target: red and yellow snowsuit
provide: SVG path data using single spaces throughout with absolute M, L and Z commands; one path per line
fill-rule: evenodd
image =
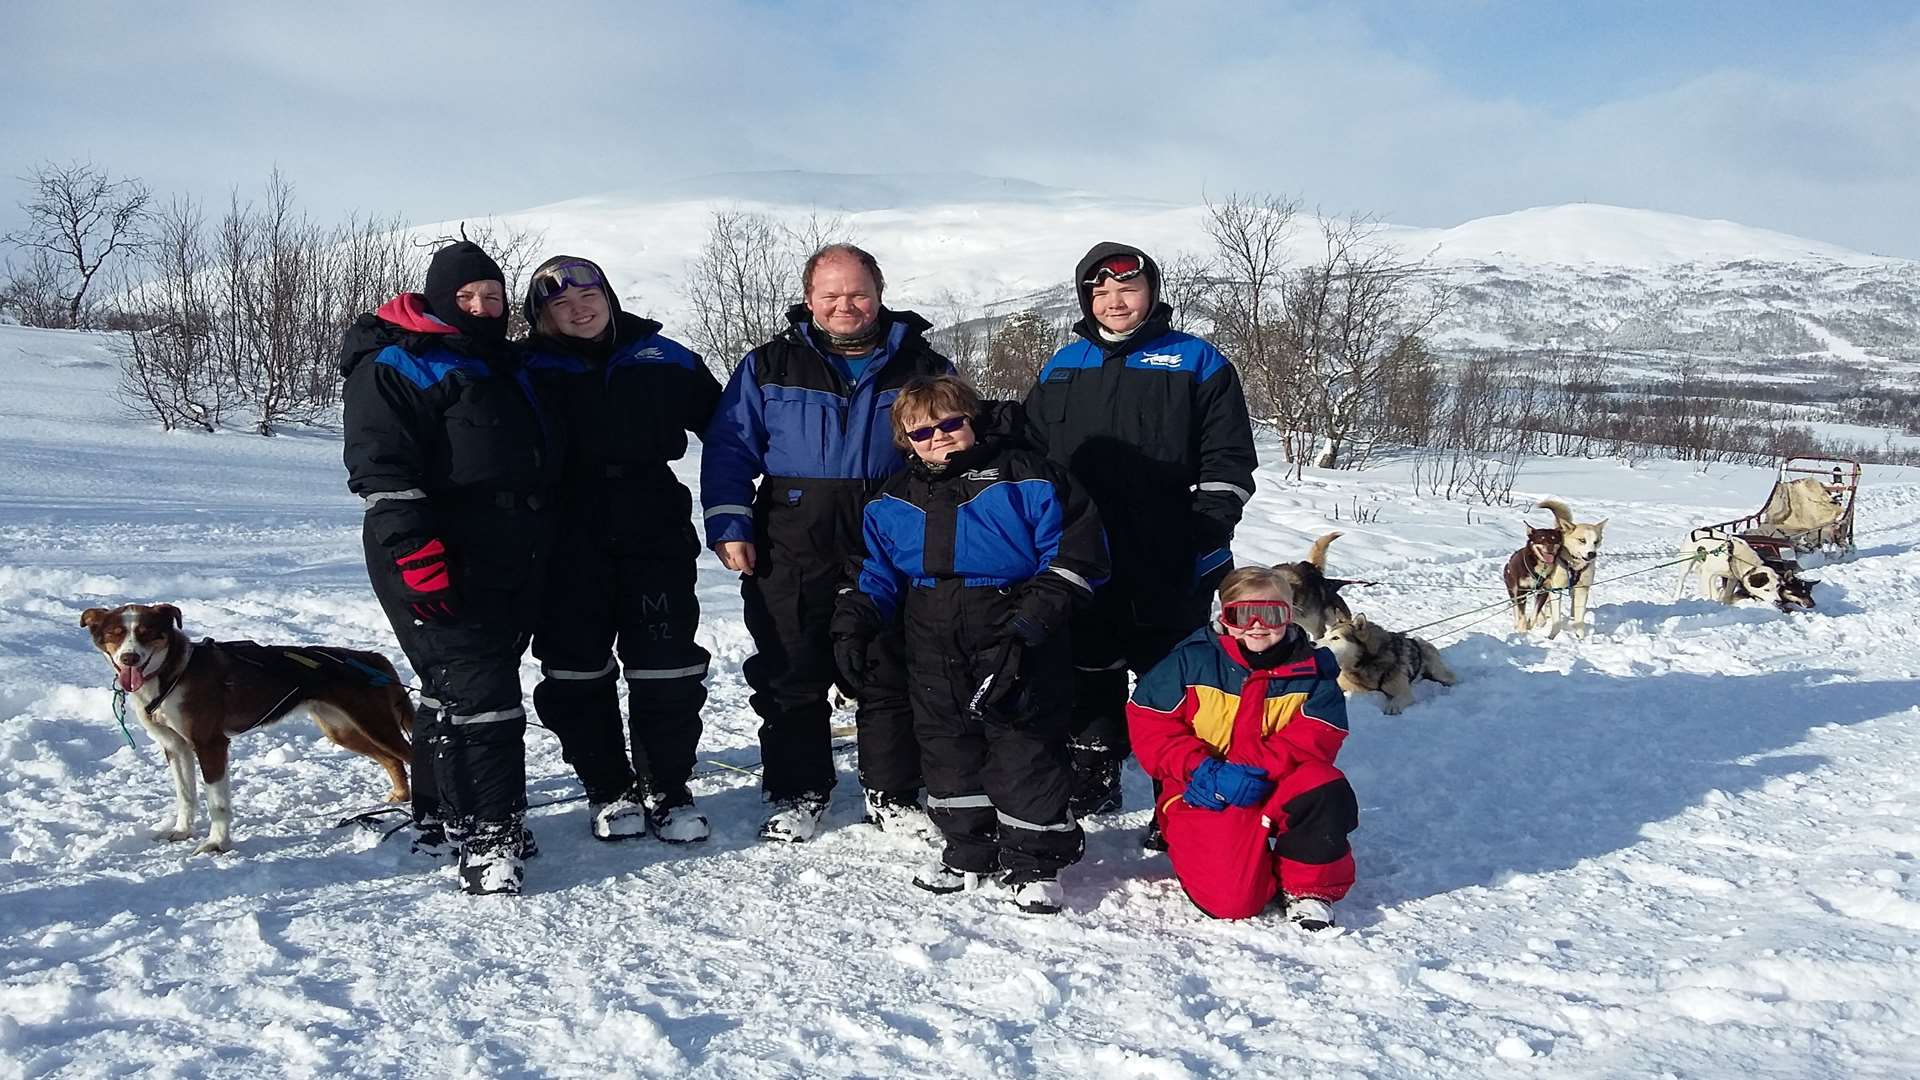
M 1336 902 L 1352 887 L 1355 871 L 1347 834 L 1357 827 L 1357 805 L 1352 788 L 1333 762 L 1348 732 L 1344 696 L 1337 683 L 1338 663 L 1328 650 L 1315 650 L 1297 627 L 1284 642 L 1283 660 L 1269 667 L 1251 668 L 1237 642 L 1211 627 L 1191 634 L 1139 681 L 1126 710 L 1137 760 L 1163 791 L 1157 810 L 1176 875 L 1192 901 L 1210 916 L 1231 919 L 1250 917 L 1265 908 L 1277 891 Z M 1209 756 L 1261 768 L 1276 788 L 1262 805 L 1214 810 L 1189 806 L 1181 797 L 1196 766 Z

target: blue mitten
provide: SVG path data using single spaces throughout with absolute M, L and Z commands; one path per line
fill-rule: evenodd
M 1183 801 L 1198 808 L 1221 810 L 1227 806 L 1250 807 L 1262 803 L 1273 790 L 1274 784 L 1263 771 L 1255 767 L 1209 757 L 1194 769 L 1183 796 Z

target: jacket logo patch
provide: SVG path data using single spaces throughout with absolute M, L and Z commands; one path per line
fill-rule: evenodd
M 963 480 L 976 481 L 997 481 L 1001 478 L 999 468 L 986 468 L 969 470 L 960 475 Z
M 655 360 L 664 358 L 664 351 L 658 347 L 647 347 L 636 352 L 634 355 L 637 359 L 644 359 Z
M 1145 354 L 1138 357 L 1139 362 L 1145 365 L 1168 368 L 1177 368 L 1183 366 L 1185 360 L 1177 354 Z

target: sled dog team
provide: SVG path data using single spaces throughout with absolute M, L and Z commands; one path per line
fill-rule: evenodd
M 532 704 L 584 786 L 593 837 L 699 843 L 710 829 L 690 790 L 710 655 L 697 642 L 696 563 L 703 545 L 740 577 L 745 621 L 756 651 L 743 666 L 760 726 L 765 841 L 806 842 L 818 833 L 835 783 L 829 691 L 837 685 L 856 700 L 857 766 L 868 822 L 886 831 L 938 836 L 943 850 L 911 880 L 932 894 L 992 886 L 1029 913 L 1061 910 L 1060 873 L 1083 855 L 1082 818 L 1120 809 L 1120 766 L 1133 754 L 1152 781 L 1155 807 L 1142 845 L 1167 852 L 1186 894 L 1209 916 L 1244 919 L 1276 904 L 1299 927 L 1323 929 L 1352 883 L 1357 800 L 1335 761 L 1347 730 L 1344 692 L 1381 690 L 1398 713 L 1417 678 L 1454 681 L 1434 647 L 1354 616 L 1323 569 L 1330 533 L 1300 563 L 1234 569 L 1229 544 L 1255 484 L 1252 430 L 1237 372 L 1211 343 L 1173 328 L 1154 259 L 1130 245 L 1098 244 L 1074 268 L 1081 318 L 1020 403 L 982 401 L 926 339 L 927 320 L 883 305 L 885 275 L 870 253 L 833 243 L 808 258 L 786 329 L 742 357 L 724 386 L 657 322 L 627 311 L 593 260 L 557 255 L 535 268 L 520 304 L 531 334 L 509 342 L 505 277 L 489 254 L 464 240 L 434 254 L 422 292 L 397 296 L 347 329 L 341 350 L 348 485 L 365 503 L 363 542 L 372 587 L 421 686 L 414 704 L 385 658 L 346 650 L 190 640 L 173 605 L 89 609 L 82 618 L 136 716 L 166 751 L 177 795 L 167 840 L 192 834 L 197 765 L 213 822 L 203 852 L 230 847 L 229 740 L 304 704 L 329 738 L 388 767 L 396 800 L 410 797 L 415 851 L 453 857 L 467 893 L 518 893 L 536 844 L 527 826 L 521 658 L 529 647 L 541 666 Z M 1538 531 L 1506 567 L 1520 630 L 1564 592 L 1579 627 L 1605 522 L 1583 525 L 1551 500 L 1558 528 Z M 693 496 L 672 472 L 698 436 L 704 544 L 691 523 Z

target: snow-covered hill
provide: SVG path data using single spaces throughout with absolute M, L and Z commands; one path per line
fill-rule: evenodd
M 1436 330 L 1449 348 L 1578 348 L 1647 355 L 1654 370 L 1684 362 L 1727 377 L 1897 379 L 1920 369 L 1920 263 L 1853 252 L 1838 246 L 1727 222 L 1590 203 L 1520 210 L 1447 228 L 1385 227 L 1380 236 L 1410 258 L 1429 260 L 1434 284 L 1454 290 L 1455 302 Z M 941 174 L 855 175 L 777 172 L 715 175 L 557 203 L 506 216 L 547 230 L 550 249 L 595 256 L 615 274 L 631 302 L 672 320 L 684 310 L 681 284 L 715 210 L 739 207 L 794 221 L 813 213 L 843 216 L 856 238 L 876 252 L 889 272 L 892 302 L 945 320 L 1037 304 L 1061 311 L 1073 306 L 1067 282 L 1073 262 L 1095 241 L 1123 238 L 1165 255 L 1206 249 L 1205 208 L 978 176 Z M 1320 246 L 1310 221 L 1303 218 L 1291 245 L 1296 264 L 1315 258 Z
M 161 435 L 119 417 L 105 338 L 0 326 L 0 778 L 0 1076 L 134 1076 L 1213 1077 L 1909 1077 L 1920 1074 L 1920 775 L 1920 648 L 1909 631 L 1920 596 L 1920 471 L 1870 469 L 1856 559 L 1818 571 L 1820 611 L 1799 616 L 1671 598 L 1672 567 L 1601 585 L 1592 640 L 1515 638 L 1497 616 L 1429 629 L 1463 679 L 1394 718 L 1356 698 L 1344 763 L 1362 799 L 1358 886 L 1340 908 L 1344 929 L 1312 938 L 1267 920 L 1212 923 L 1190 908 L 1162 860 L 1137 851 L 1147 784 L 1131 773 L 1127 814 L 1091 824 L 1087 860 L 1067 875 L 1068 913 L 1037 919 L 986 897 L 931 898 L 907 882 L 927 851 L 862 827 L 847 756 L 827 835 L 799 848 L 757 844 L 756 744 L 739 665 L 748 651 L 734 579 L 703 556 L 699 584 L 714 672 L 697 794 L 716 822 L 715 839 L 694 850 L 592 842 L 578 803 L 535 810 L 542 849 L 521 899 L 462 897 L 448 872 L 334 820 L 383 790 L 376 768 L 329 745 L 297 718 L 235 742 L 236 852 L 212 858 L 146 839 L 171 797 L 151 741 L 125 746 L 110 714 L 107 669 L 76 623 L 84 607 L 139 599 L 180 603 L 195 634 L 396 649 L 367 587 L 335 436 Z M 1332 527 L 1335 572 L 1382 582 L 1353 597 L 1374 618 L 1405 628 L 1492 602 L 1522 514 L 1416 498 L 1398 467 L 1288 481 L 1267 467 L 1236 546 L 1242 559 L 1292 559 Z M 1762 470 L 1540 460 L 1520 483 L 1609 521 L 1604 575 L 1634 573 L 1666 558 L 1687 525 L 1752 509 L 1769 487 Z M 550 738 L 529 732 L 533 798 L 545 802 L 578 793 Z

